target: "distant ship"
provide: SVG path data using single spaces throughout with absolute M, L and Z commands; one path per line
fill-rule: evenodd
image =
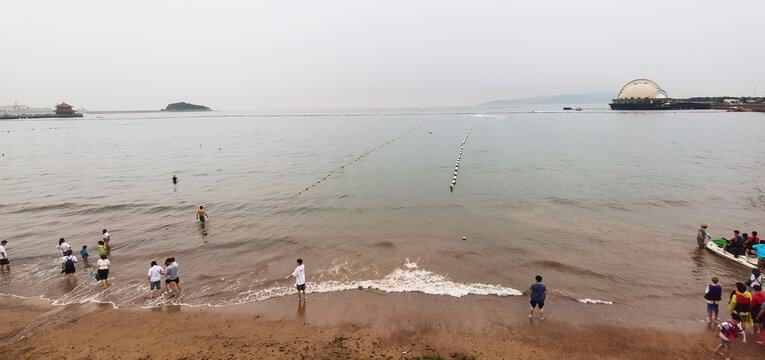
M 710 109 L 712 104 L 703 102 L 694 102 L 683 99 L 673 99 L 668 97 L 666 91 L 661 88 L 658 84 L 651 80 L 645 79 L 637 79 L 629 82 L 621 89 L 617 97 L 609 104 L 612 110 L 675 110 L 698 109 Z

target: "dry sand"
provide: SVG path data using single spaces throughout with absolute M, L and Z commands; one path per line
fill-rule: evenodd
M 718 342 L 713 331 L 705 329 L 703 325 L 685 332 L 673 332 L 608 325 L 602 322 L 591 325 L 571 325 L 564 313 L 547 310 L 550 318 L 543 321 L 527 318 L 525 299 L 513 298 L 498 306 L 480 297 L 456 298 L 418 294 L 385 294 L 373 291 L 356 291 L 312 296 L 303 304 L 292 298 L 273 299 L 252 304 L 215 308 L 194 308 L 170 305 L 154 309 L 114 309 L 111 305 L 95 304 L 52 306 L 44 301 L 0 296 L 0 352 L 2 359 L 344 359 L 623 359 L 713 359 L 722 357 L 710 351 Z M 735 358 L 764 358 L 765 349 L 750 338 L 749 344 L 735 341 L 732 347 Z M 574 310 L 566 312 L 575 317 Z

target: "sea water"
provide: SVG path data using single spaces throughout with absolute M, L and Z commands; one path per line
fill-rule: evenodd
M 415 292 L 443 296 L 517 296 L 530 286 L 535 275 L 542 274 L 552 297 L 570 298 L 594 306 L 635 303 L 649 308 L 655 299 L 699 297 L 710 276 L 720 276 L 726 286 L 745 278 L 748 270 L 696 247 L 695 232 L 702 221 L 709 222 L 712 236 L 729 236 L 734 228 L 746 232 L 764 228 L 765 188 L 765 114 L 694 111 L 616 112 L 599 105 L 576 112 L 526 108 L 493 108 L 327 111 L 292 113 L 234 112 L 119 114 L 87 115 L 80 119 L 0 121 L 0 211 L 3 221 L 0 237 L 6 240 L 13 271 L 0 277 L 1 293 L 49 299 L 56 304 L 103 302 L 119 307 L 160 305 L 167 299 L 146 299 L 148 263 L 176 257 L 186 304 L 219 306 L 276 298 L 293 293 L 292 282 L 283 280 L 294 268 L 297 257 L 305 261 L 309 292 L 337 292 L 363 287 L 389 292 Z M 102 228 L 111 233 L 112 286 L 105 290 L 87 278 L 94 268 L 78 263 L 79 283 L 67 284 L 60 274 L 58 239 L 64 237 L 76 253 L 86 244 L 94 264 Z M 200 205 L 210 216 L 204 227 L 194 217 Z

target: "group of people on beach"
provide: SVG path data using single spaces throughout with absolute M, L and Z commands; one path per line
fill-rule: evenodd
M 761 336 L 757 343 L 765 345 L 765 294 L 762 289 L 765 278 L 762 272 L 765 267 L 765 240 L 760 240 L 756 231 L 752 231 L 750 235 L 734 229 L 734 235 L 729 239 L 721 238 L 726 241 L 723 246 L 724 250 L 736 258 L 741 255 L 748 257 L 754 254 L 758 256 L 758 263 L 743 282 L 736 282 L 735 287 L 728 297 L 728 310 L 730 314 L 730 320 L 719 323 L 719 304 L 723 299 L 723 291 L 717 277 L 711 277 L 712 284 L 706 286 L 704 297 L 707 303 L 707 311 L 709 324 L 718 323 L 716 335 L 722 340 L 713 351 L 730 358 L 729 350 L 731 341 L 741 336 L 745 344 L 747 332 L 751 327 L 751 334 Z M 705 247 L 706 242 L 712 238 L 708 233 L 708 223 L 702 223 L 697 235 L 697 241 L 700 248 Z
M 149 298 L 154 298 L 161 295 L 161 278 L 165 276 L 165 292 L 173 294 L 176 298 L 181 296 L 182 292 L 178 271 L 179 265 L 174 257 L 168 257 L 161 266 L 155 261 L 151 261 L 147 276 L 149 284 Z M 100 259 L 96 262 L 97 270 L 93 277 L 105 287 L 109 287 L 109 273 L 111 268 L 110 253 L 110 235 L 107 229 L 102 229 L 102 239 L 98 241 L 97 247 Z M 64 238 L 60 238 L 56 247 L 61 255 L 61 272 L 69 283 L 76 282 L 76 266 L 78 259 L 74 254 L 72 247 Z M 305 267 L 302 259 L 297 259 L 296 269 L 284 279 L 295 277 L 298 299 L 302 301 L 306 299 Z M 10 263 L 6 249 L 7 241 L 3 239 L 0 243 L 0 271 L 10 271 Z M 89 255 L 87 245 L 83 245 L 79 253 L 83 263 L 88 266 Z M 201 205 L 195 217 L 203 224 L 208 216 Z
M 148 274 L 148 278 L 150 285 L 150 298 L 154 298 L 159 293 L 160 287 L 161 276 L 165 275 L 165 292 L 172 292 L 177 297 L 181 295 L 181 288 L 178 270 L 179 266 L 174 257 L 166 258 L 163 266 L 159 266 L 156 261 L 152 261 L 150 267 Z M 102 230 L 102 239 L 98 241 L 97 247 L 100 258 L 97 262 L 97 270 L 93 277 L 105 287 L 109 287 L 109 272 L 111 268 L 111 262 L 108 257 L 110 253 L 110 233 L 105 229 Z M 57 248 L 62 253 L 61 266 L 61 273 L 64 274 L 68 282 L 76 281 L 76 264 L 78 260 L 73 254 L 72 246 L 67 243 L 64 238 L 60 238 Z M 84 264 L 88 265 L 89 254 L 87 250 L 87 245 L 83 245 L 80 251 L 80 255 Z

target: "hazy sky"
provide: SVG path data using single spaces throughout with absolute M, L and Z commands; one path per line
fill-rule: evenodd
M 543 1 L 350 1 L 88 1 L 47 1 L 5 0 L 0 8 L 0 106 L 16 102 L 32 106 L 50 106 L 62 100 L 91 110 L 158 109 L 170 102 L 186 101 L 208 105 L 216 109 L 284 109 L 449 106 L 476 104 L 492 100 L 607 90 L 616 94 L 627 81 L 645 76 L 659 83 L 672 97 L 765 94 L 765 1 Z

